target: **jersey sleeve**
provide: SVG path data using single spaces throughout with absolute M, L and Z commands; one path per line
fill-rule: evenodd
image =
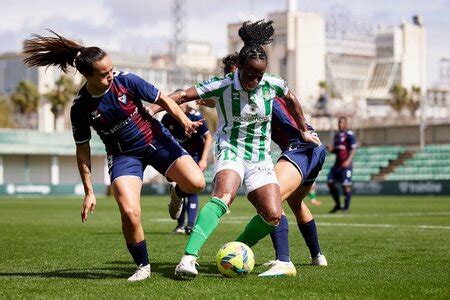
M 353 131 L 350 130 L 346 133 L 348 134 L 349 144 L 351 149 L 353 149 L 357 148 L 357 144 L 356 137 Z
M 194 86 L 198 94 L 201 99 L 213 99 L 218 100 L 220 96 L 222 85 L 223 87 L 223 79 L 219 77 L 214 77 L 210 79 L 200 83 L 195 84 Z
M 273 88 L 274 88 L 276 93 L 276 97 L 283 98 L 288 94 L 289 90 L 289 88 L 286 81 L 280 77 L 271 74 L 267 74 L 266 72 L 267 79 L 270 83 Z
M 155 103 L 158 99 L 160 95 L 160 91 L 153 85 L 149 83 L 140 77 L 134 74 L 125 72 L 118 75 L 119 76 L 124 76 L 125 82 L 132 93 L 140 99 L 150 103 Z
M 71 109 L 71 119 L 73 136 L 76 144 L 82 144 L 89 141 L 91 138 L 91 132 L 89 122 L 87 115 L 81 113 L 78 106 L 73 105 Z

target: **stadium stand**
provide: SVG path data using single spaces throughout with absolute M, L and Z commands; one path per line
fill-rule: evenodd
M 0 155 L 2 159 L 3 175 L 3 180 L 0 184 L 32 182 L 30 183 L 49 183 L 51 178 L 51 171 L 52 157 L 56 157 L 59 165 L 59 184 L 74 184 L 79 182 L 74 159 L 75 151 L 72 135 L 68 133 L 43 133 L 35 131 L 13 130 L 1 130 L 0 135 Z M 424 150 L 399 146 L 375 146 L 358 148 L 353 164 L 353 182 L 411 181 L 435 181 L 450 180 L 450 144 L 427 145 Z M 105 156 L 104 147 L 97 135 L 93 135 L 91 142 L 91 150 L 95 165 L 94 172 L 99 173 L 94 176 L 98 184 L 103 184 Z M 318 178 L 318 183 L 326 183 L 327 175 L 334 162 L 335 156 L 328 153 L 323 169 Z M 213 164 L 210 164 L 205 173 L 206 183 L 211 183 L 213 179 Z M 274 145 L 272 155 L 275 163 L 281 152 Z
M 367 182 L 372 180 L 375 175 L 379 174 L 382 168 L 387 168 L 390 164 L 392 162 L 398 159 L 399 155 L 405 152 L 405 148 L 401 146 L 380 146 L 376 147 L 359 147 L 353 161 L 353 172 L 352 181 L 360 181 Z M 333 154 L 328 154 L 322 171 L 319 176 L 317 182 L 326 182 L 328 173 L 334 162 L 335 158 Z
M 409 159 L 405 160 L 404 164 L 395 168 L 394 172 L 387 175 L 385 179 L 390 181 L 393 180 L 450 180 L 450 144 L 445 144 L 443 145 L 429 145 L 425 147 L 425 149 L 418 151 Z
M 45 133 L 36 131 L 16 130 L 6 130 L 4 131 L 0 131 L 0 154 L 7 155 L 19 154 L 36 155 L 40 155 L 44 154 L 49 155 L 75 155 L 75 146 L 72 135 L 69 133 Z M 104 146 L 97 135 L 93 135 L 90 142 L 91 150 L 91 154 L 96 155 L 105 155 Z

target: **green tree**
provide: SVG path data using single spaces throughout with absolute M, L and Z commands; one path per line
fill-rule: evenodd
M 399 84 L 394 84 L 390 91 L 391 97 L 389 101 L 389 105 L 398 113 L 396 114 L 400 114 L 403 109 L 405 108 L 408 103 L 408 93 L 406 89 Z
M 328 89 L 328 85 L 326 81 L 319 81 L 318 86 L 319 84 L 319 87 L 324 89 L 326 90 Z
M 67 104 L 72 100 L 78 89 L 78 86 L 74 84 L 73 80 L 69 77 L 63 74 L 55 83 L 55 88 L 45 95 L 46 97 L 51 104 L 51 110 L 54 116 L 54 129 L 57 130 L 57 122 L 58 118 L 62 115 Z
M 412 117 L 415 117 L 416 113 L 416 112 L 419 108 L 421 103 L 421 91 L 420 87 L 414 86 L 412 86 L 411 92 L 408 98 L 407 108 L 409 110 Z
M 0 127 L 3 128 L 8 128 L 13 127 L 14 123 L 11 118 L 13 110 L 12 106 L 10 101 L 6 95 L 1 95 L 0 93 Z
M 33 124 L 33 114 L 36 114 L 39 106 L 40 96 L 39 92 L 35 84 L 31 82 L 22 80 L 24 81 L 20 81 L 15 91 L 11 94 L 10 98 L 16 109 L 16 112 L 25 115 L 26 119 L 21 123 L 25 124 L 25 127 L 35 127 L 36 124 Z

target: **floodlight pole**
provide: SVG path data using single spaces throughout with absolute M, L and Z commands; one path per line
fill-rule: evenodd
M 421 93 L 419 96 L 420 98 L 420 124 L 419 128 L 420 148 L 422 151 L 425 147 L 426 141 L 425 142 L 426 136 L 425 137 L 426 122 L 426 118 L 425 114 L 426 108 L 426 96 Z
M 182 45 L 184 37 L 184 15 L 183 17 L 184 9 L 184 5 L 183 0 L 173 0 L 172 7 L 172 16 L 173 24 L 172 22 L 173 30 L 172 51 L 173 59 L 172 63 L 174 64 L 175 68 L 177 68 L 179 63 L 179 55 L 182 50 Z

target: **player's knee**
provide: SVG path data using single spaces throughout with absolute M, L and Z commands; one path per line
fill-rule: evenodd
M 191 177 L 188 184 L 187 184 L 185 192 L 187 193 L 196 194 L 200 192 L 205 188 L 206 184 L 203 174 L 199 174 L 199 175 Z
M 262 214 L 263 219 L 269 224 L 276 226 L 278 225 L 281 219 L 282 214 L 282 210 L 280 209 L 273 209 L 275 210 L 270 210 Z
M 128 224 L 133 225 L 131 226 L 136 226 L 140 224 L 141 210 L 136 208 L 133 208 L 129 207 L 131 208 L 126 208 L 122 210 L 122 220 Z

